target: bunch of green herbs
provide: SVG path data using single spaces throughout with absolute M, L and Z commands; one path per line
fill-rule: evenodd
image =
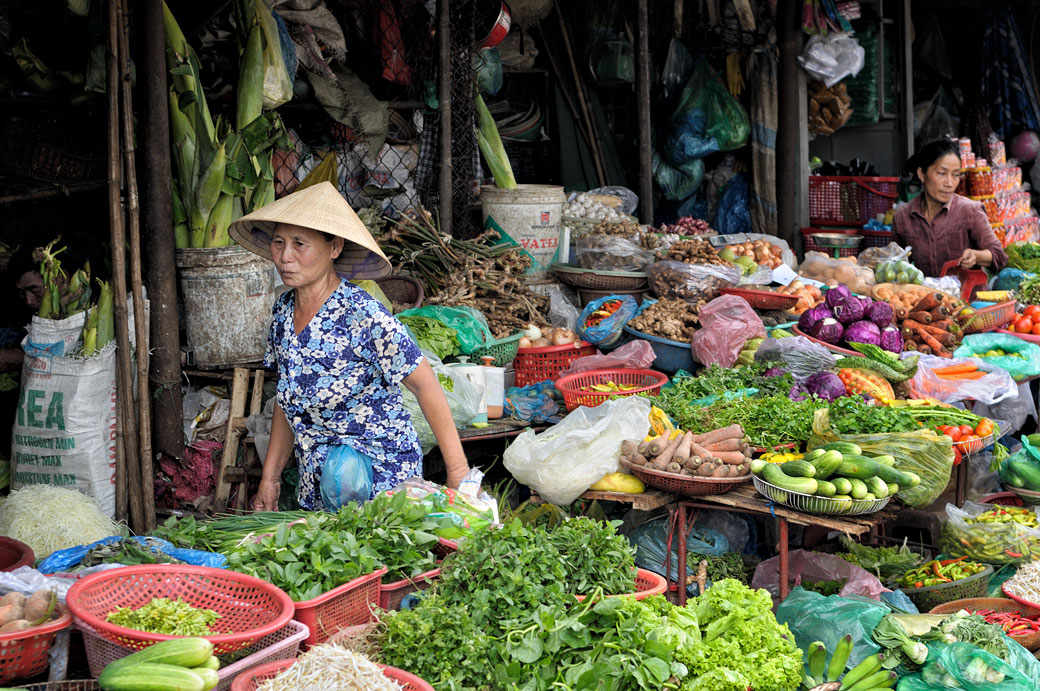
M 859 397 L 842 397 L 831 403 L 829 416 L 832 429 L 839 434 L 867 434 L 911 432 L 922 428 L 908 409 L 902 408 L 872 405 Z
M 925 557 L 909 548 L 905 538 L 902 545 L 895 547 L 886 546 L 874 547 L 861 544 L 844 535 L 840 539 L 842 546 L 848 551 L 836 554 L 841 558 L 875 575 L 883 583 L 887 583 L 899 577 L 923 563 Z
M 120 607 L 107 615 L 106 620 L 113 624 L 136 630 L 159 634 L 182 636 L 203 636 L 217 633 L 212 628 L 221 615 L 211 609 L 197 608 L 180 599 L 172 600 L 165 598 L 154 598 L 149 602 L 136 610 L 126 607 Z
M 734 424 L 741 425 L 751 444 L 760 447 L 771 448 L 790 443 L 800 444 L 810 437 L 815 410 L 828 406 L 826 402 L 815 398 L 808 398 L 802 401 L 792 401 L 784 393 L 769 396 L 717 402 L 706 408 L 695 408 L 688 406 L 672 409 L 664 408 L 680 428 L 697 433 L 704 433 Z
M 728 368 L 713 364 L 707 367 L 695 376 L 687 374 L 673 378 L 670 384 L 661 391 L 658 400 L 686 403 L 711 396 L 719 396 L 729 392 L 734 392 L 750 389 L 757 389 L 757 396 L 769 396 L 777 394 L 787 394 L 794 382 L 792 376 L 788 373 L 773 377 L 763 375 L 771 366 L 765 363 L 757 363 L 747 366 L 739 366 Z
M 433 318 L 416 315 L 406 315 L 397 317 L 408 329 L 414 339 L 421 349 L 431 352 L 442 360 L 450 355 L 457 354 L 459 346 L 456 330 Z
M 687 556 L 687 566 L 689 574 L 696 574 L 701 561 L 706 561 L 706 576 L 708 581 L 715 582 L 727 579 L 734 579 L 744 584 L 748 584 L 748 570 L 743 557 L 739 554 L 732 552 L 727 552 L 720 555 L 707 555 L 689 552 Z

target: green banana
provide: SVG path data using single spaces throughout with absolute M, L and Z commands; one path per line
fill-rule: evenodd
M 840 691 L 847 691 L 850 687 L 866 677 L 874 674 L 881 670 L 882 664 L 885 656 L 881 653 L 877 653 L 864 659 L 844 676 Z
M 817 641 L 810 644 L 807 651 L 807 655 L 810 675 L 816 680 L 823 680 L 825 675 L 827 656 L 827 649 L 823 642 Z
M 851 653 L 852 647 L 852 636 L 847 634 L 840 639 L 836 645 L 827 668 L 827 681 L 831 682 L 838 681 L 845 670 L 846 664 Z
M 848 691 L 868 691 L 875 688 L 890 688 L 898 678 L 897 672 L 885 670 L 866 677 L 848 689 Z

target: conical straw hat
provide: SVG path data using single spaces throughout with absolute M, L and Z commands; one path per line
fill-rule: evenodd
M 343 238 L 345 242 L 343 250 L 334 263 L 337 273 L 349 279 L 373 279 L 388 275 L 393 268 L 364 224 L 332 183 L 324 181 L 290 194 L 235 221 L 229 226 L 229 234 L 244 248 L 271 260 L 270 244 L 276 224 L 284 223 L 308 228 Z

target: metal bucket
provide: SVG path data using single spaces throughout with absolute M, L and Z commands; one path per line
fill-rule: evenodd
M 188 346 L 193 352 L 196 365 L 203 367 L 221 367 L 262 362 L 266 347 L 274 299 L 274 279 L 272 262 L 238 246 L 218 248 L 183 249 L 176 251 L 175 258 L 184 306 L 185 326 Z
M 560 260 L 562 207 L 566 197 L 561 186 L 520 184 L 516 189 L 502 189 L 492 186 L 483 186 L 480 194 L 484 229 L 493 229 L 502 236 L 501 241 L 518 245 L 531 259 L 531 266 L 527 273 L 533 278 L 545 278 L 551 264 Z

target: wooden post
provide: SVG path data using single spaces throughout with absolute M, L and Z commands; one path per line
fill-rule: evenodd
M 654 217 L 653 200 L 651 123 L 650 102 L 650 66 L 648 14 L 648 0 L 638 0 L 636 67 L 636 89 L 638 140 L 639 204 L 640 220 L 645 224 L 653 224 Z
M 780 0 L 777 13 L 779 57 L 778 87 L 778 126 L 776 148 L 777 213 L 777 235 L 785 240 L 796 254 L 800 237 L 798 230 L 798 194 L 809 182 L 798 184 L 797 179 L 802 168 L 799 130 L 806 129 L 806 119 L 800 119 L 801 110 L 799 82 L 800 78 L 797 57 L 801 44 L 800 19 L 799 11 L 802 5 L 801 0 Z
M 134 140 L 133 111 L 130 76 L 129 27 L 128 0 L 121 0 L 120 29 L 118 39 L 119 53 L 122 138 L 129 232 L 131 293 L 133 301 L 137 372 L 138 456 L 141 482 L 142 524 L 148 534 L 155 528 L 153 469 L 151 443 L 151 423 L 148 367 L 149 357 L 147 322 L 143 298 L 142 283 L 139 198 L 137 180 Z
M 218 471 L 214 505 L 214 512 L 221 513 L 227 510 L 231 486 L 225 475 L 227 469 L 236 465 L 239 443 L 244 430 L 244 417 L 247 395 L 249 387 L 249 370 L 244 368 L 234 368 L 231 390 L 231 397 L 228 421 L 225 430 L 225 437 L 220 466 Z
M 121 197 L 122 158 L 120 141 L 119 98 L 119 39 L 121 12 L 121 0 L 108 0 L 107 78 L 108 114 L 108 186 L 113 283 L 113 311 L 117 349 L 116 356 L 117 378 L 117 444 L 122 450 L 122 462 L 117 451 L 117 516 L 121 510 L 126 517 L 127 497 L 120 498 L 120 494 L 128 495 L 130 525 L 139 532 L 145 529 L 137 439 L 137 424 L 133 396 L 125 275 L 125 244 L 124 221 Z
M 451 237 L 453 228 L 452 172 L 453 164 L 451 146 L 452 141 L 451 106 L 451 39 L 450 0 L 438 0 L 438 8 L 437 27 L 439 68 L 438 77 L 439 147 L 440 151 L 439 174 L 439 216 L 441 232 Z

